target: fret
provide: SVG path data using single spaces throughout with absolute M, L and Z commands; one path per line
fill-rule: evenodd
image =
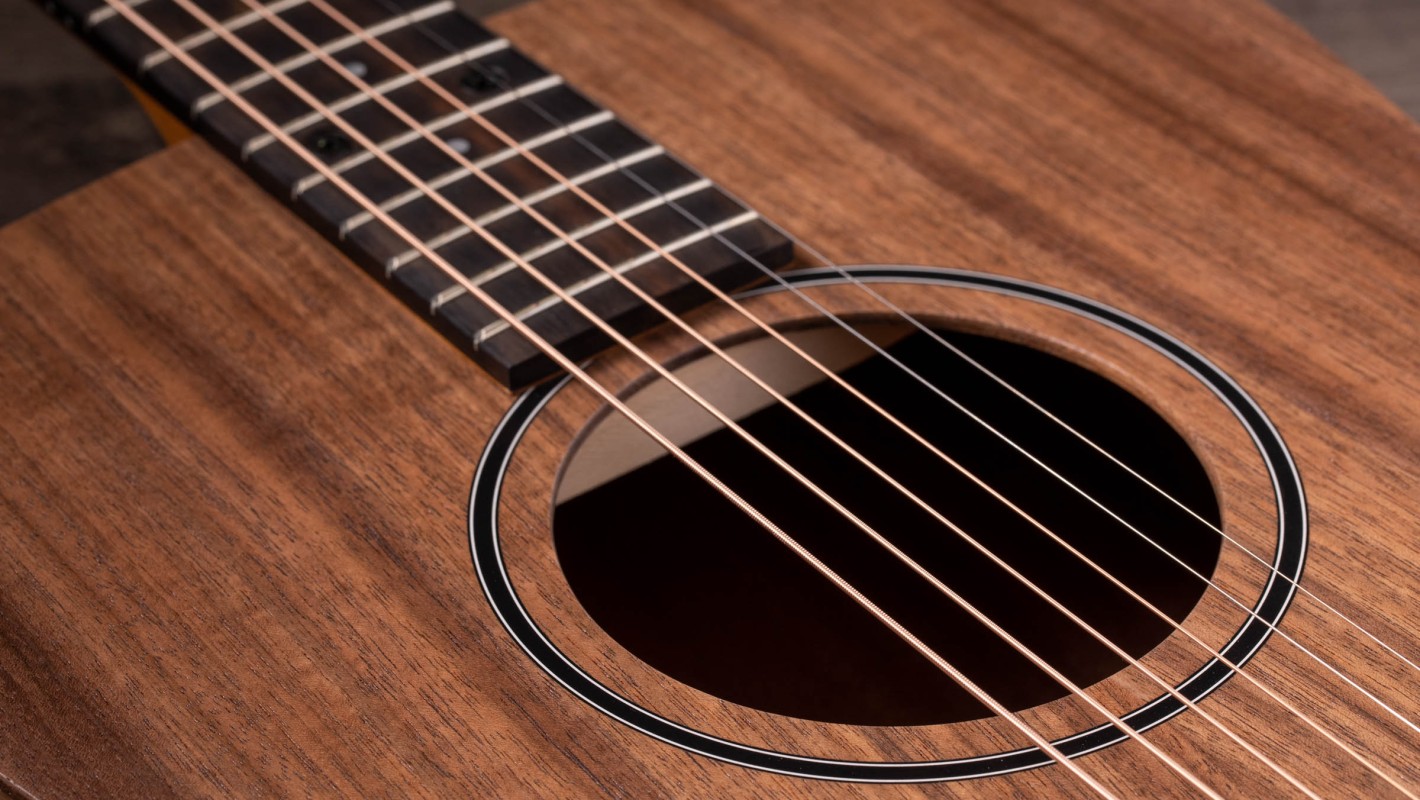
M 608 161 L 623 157 L 649 145 L 648 141 L 638 133 L 617 120 L 578 133 L 575 137 L 558 139 L 539 149 L 538 156 L 563 175 L 574 174 L 601 166 Z
M 525 159 L 516 147 L 507 147 L 478 123 L 469 118 L 439 134 L 420 137 L 386 155 L 426 184 L 441 178 L 438 193 L 473 214 L 504 204 L 507 198 L 493 195 L 490 187 L 486 195 L 478 195 L 476 188 L 489 185 L 465 168 L 466 163 L 448 152 L 461 153 L 487 175 L 487 180 L 515 194 L 522 194 L 537 188 L 548 179 L 543 172 Z M 372 191 L 371 200 L 376 206 L 399 196 L 401 201 L 389 207 L 398 217 L 406 214 L 405 205 L 416 204 L 411 213 L 443 214 L 442 209 L 425 202 L 427 197 L 381 159 L 369 159 L 344 171 L 344 178 Z M 554 129 L 523 143 L 533 147 L 566 134 L 563 125 L 553 119 Z M 588 123 L 609 118 L 607 112 L 598 112 L 564 127 L 579 128 Z M 318 181 L 310 191 L 320 190 L 327 183 Z M 447 183 L 450 174 L 455 180 Z
M 112 18 L 118 17 L 119 13 L 112 4 L 103 1 L 100 6 L 89 12 L 84 18 L 83 26 L 86 30 Z M 114 0 L 119 4 L 135 10 L 150 0 Z
M 415 176 L 417 181 L 426 182 L 447 172 L 456 162 L 436 145 L 445 143 L 436 136 L 431 139 L 421 139 L 388 155 L 383 159 L 371 159 L 344 171 L 343 178 L 365 191 L 372 204 L 378 207 L 395 197 L 409 192 L 413 184 L 386 162 L 386 158 Z M 457 204 L 473 203 L 472 207 L 481 207 L 481 197 L 469 197 L 468 184 L 442 189 L 441 193 Z M 324 191 L 330 183 L 322 182 L 309 189 L 299 184 L 296 189 L 303 193 Z M 496 163 L 497 158 L 481 160 L 485 166 Z M 351 228 L 342 228 L 348 233 Z
M 439 0 L 426 6 L 367 28 L 360 34 L 350 33 L 328 41 L 314 51 L 305 50 L 274 64 L 275 71 L 284 74 L 289 74 L 301 67 L 316 63 L 320 54 L 334 56 L 362 44 L 365 36 L 377 38 L 396 30 L 452 11 L 454 7 L 452 0 Z M 231 83 L 230 88 L 239 93 L 244 93 L 263 83 L 274 79 L 271 71 L 257 70 Z M 221 93 L 214 90 L 198 100 L 193 106 L 191 112 L 194 116 L 225 99 Z M 286 0 L 293 5 L 308 0 Z
M 581 187 L 600 178 L 625 170 L 648 159 L 664 154 L 664 148 L 652 145 L 620 159 L 606 163 L 601 166 L 570 177 L 565 181 L 554 184 L 520 198 L 524 205 L 533 206 L 555 197 L 576 187 Z M 490 223 L 520 210 L 517 205 L 510 203 L 485 216 Z
M 505 177 L 496 171 L 490 171 L 490 178 L 511 190 L 522 183 L 534 183 L 538 187 L 524 192 L 520 196 L 537 196 L 542 200 L 554 198 L 567 190 L 568 185 L 524 158 L 518 158 Z M 686 195 L 686 183 L 683 179 L 669 185 L 653 186 L 658 192 L 665 192 L 665 196 L 655 196 L 641 188 L 636 193 L 622 192 L 605 193 L 600 190 L 588 190 L 590 195 L 611 207 L 629 207 L 639 213 L 665 201 L 666 196 L 675 199 Z M 580 172 L 568 168 L 556 158 L 548 158 L 547 145 L 534 152 L 565 176 L 585 175 L 587 181 L 604 177 L 609 164 L 598 155 L 582 162 L 587 167 Z M 632 139 L 616 139 L 616 147 L 608 141 L 609 155 L 616 162 L 637 152 L 647 152 L 651 145 L 643 139 L 636 136 Z M 475 229 L 459 221 L 425 242 L 436 249 L 469 235 Z M 516 211 L 518 206 L 505 202 L 474 219 L 474 227 L 487 227 Z M 420 256 L 416 249 L 408 249 L 390 262 L 394 270 Z M 424 216 L 448 216 L 436 209 L 421 209 Z M 675 176 L 696 181 L 696 176 L 686 171 L 678 171 Z M 416 198 L 409 201 L 430 205 L 430 200 Z M 566 143 L 568 138 L 559 138 L 550 144 Z M 610 223 L 598 213 L 597 217 L 603 223 Z M 470 176 L 462 182 L 476 180 Z M 586 150 L 578 144 L 578 149 Z
M 576 139 L 558 135 L 532 151 L 559 174 L 566 176 L 579 174 L 606 166 L 606 158 L 619 159 L 651 146 L 648 142 L 614 119 L 576 133 Z M 486 169 L 488 179 L 520 196 L 536 193 L 558 185 L 552 174 L 523 156 L 516 156 Z M 471 232 L 469 226 L 458 220 L 429 198 L 419 197 L 409 201 L 413 206 L 407 211 L 399 210 L 398 218 L 418 219 L 422 225 L 430 219 L 447 220 L 446 224 L 427 237 L 440 246 L 459 239 Z M 594 190 L 591 194 L 612 208 L 623 207 L 646 200 L 650 197 L 643 189 L 635 193 L 619 192 L 603 195 Z M 683 184 L 698 177 L 683 170 L 677 174 L 683 179 L 657 187 L 658 191 L 671 192 L 681 189 Z M 468 175 L 440 192 L 447 197 L 469 184 L 480 184 L 481 180 Z M 417 256 L 417 250 L 409 249 L 391 263 L 397 268 Z M 522 226 L 507 235 L 519 236 L 528 230 L 540 230 L 537 226 Z M 595 154 L 587 149 L 585 142 L 595 145 L 601 153 Z M 495 220 L 509 212 L 502 210 L 489 216 Z M 497 206 L 507 206 L 507 200 L 499 200 Z M 478 211 L 468 215 L 477 219 Z M 484 210 L 493 213 L 494 206 Z M 481 227 L 487 220 L 479 220 Z
M 144 78 L 145 88 L 156 96 L 176 103 L 181 106 L 204 91 L 209 85 L 205 80 L 176 61 L 163 63 L 149 72 Z M 212 49 L 221 51 L 220 63 L 215 63 L 210 69 L 219 74 L 224 66 L 230 71 L 238 71 L 245 65 L 249 65 L 250 61 L 243 55 L 224 43 L 215 43 Z
M 406 72 L 371 87 L 370 92 L 354 91 L 323 109 L 314 110 L 281 127 L 283 133 L 294 134 L 326 120 L 326 114 L 340 114 L 372 102 L 372 94 L 384 95 L 419 80 L 461 65 L 473 57 L 481 47 L 462 53 L 454 54 L 424 66 L 413 72 Z M 275 135 L 269 133 L 255 138 L 243 149 L 244 155 L 248 156 L 275 141 Z
M 188 35 L 174 38 L 174 43 L 177 48 L 184 51 L 191 51 L 202 45 L 219 39 L 218 30 L 204 27 L 192 17 L 192 27 L 200 29 Z M 249 9 L 221 22 L 221 28 L 234 33 L 262 19 L 262 14 L 256 10 Z M 138 71 L 140 76 L 159 64 L 172 58 L 172 54 L 167 49 L 158 49 L 139 63 Z M 268 12 L 277 13 L 305 3 L 309 0 L 276 0 L 265 7 Z M 145 0 L 153 5 L 157 5 L 157 0 Z M 145 11 L 145 19 L 150 12 Z
M 204 28 L 204 23 L 175 0 L 149 0 L 139 12 L 143 19 L 174 41 L 179 41 Z M 246 6 L 239 0 L 192 0 L 201 11 L 219 19 L 236 13 Z M 155 46 L 154 51 L 161 50 Z
M 650 250 L 640 255 L 611 266 L 608 270 L 597 273 L 563 288 L 568 295 L 576 297 L 596 287 L 613 280 L 615 275 L 625 275 L 631 271 L 663 257 L 658 251 Z M 760 219 L 756 212 L 746 211 L 736 216 L 693 233 L 687 234 L 671 242 L 661 245 L 662 250 L 673 255 L 693 245 Z M 515 319 L 525 322 L 538 314 L 566 302 L 560 297 L 550 293 L 546 298 L 518 309 L 512 315 Z M 478 348 L 485 342 L 501 333 L 513 329 L 508 320 L 498 320 L 480 329 L 473 337 L 473 347 Z
M 469 115 L 480 115 L 500 106 L 559 85 L 563 82 L 561 76 L 551 75 L 524 86 L 466 108 L 448 113 L 425 124 L 422 130 L 407 130 L 398 135 L 377 143 L 375 151 L 363 150 L 335 164 L 333 169 L 339 173 L 376 158 L 376 152 L 386 153 L 419 140 L 431 133 L 437 133 L 468 119 Z M 323 174 L 313 173 L 300 182 L 297 195 L 326 180 Z M 506 47 L 507 41 L 499 39 L 498 44 Z
M 676 246 L 675 264 L 619 228 L 606 229 L 585 239 L 583 243 L 599 260 L 594 261 L 565 247 L 538 254 L 533 266 L 561 288 L 576 287 L 586 305 L 609 320 L 631 314 L 647 325 L 659 320 L 659 312 L 650 309 L 601 265 L 618 265 L 622 275 L 670 306 L 706 292 L 685 273 L 687 268 L 712 281 L 732 274 L 738 283 L 763 274 L 760 270 L 781 264 L 787 250 L 771 245 L 783 239 L 753 213 L 717 189 L 707 189 L 677 201 L 686 214 L 662 205 L 634 223 L 653 240 Z M 571 306 L 554 308 L 545 301 L 554 295 L 524 269 L 509 269 L 475 284 L 507 309 L 519 309 L 536 304 L 547 320 L 532 319 L 529 324 L 558 340 L 579 329 L 579 336 L 593 335 L 593 325 Z M 429 288 L 443 284 L 443 303 L 434 307 L 436 316 L 451 315 L 458 320 L 457 328 L 470 337 L 501 319 L 451 280 L 439 284 L 427 274 L 418 277 Z
M 203 24 L 173 0 L 116 0 L 116 5 L 125 7 L 137 13 L 174 41 L 180 40 L 201 29 Z M 90 3 L 91 9 L 80 17 L 84 20 L 84 29 L 88 30 L 115 19 L 126 19 L 113 4 L 105 0 L 97 0 L 91 3 L 87 0 L 80 0 L 79 4 Z M 237 13 L 244 6 L 240 0 L 193 0 L 202 10 L 218 19 Z M 77 4 L 71 1 L 65 4 L 72 6 Z
M 432 319 L 434 325 L 504 384 L 521 387 L 557 371 L 555 363 L 512 328 L 481 339 L 475 348 L 472 339 L 485 328 L 502 320 L 471 295 L 465 294 L 441 307 Z M 762 269 L 776 269 L 792 258 L 793 248 L 778 231 L 759 218 L 686 245 L 675 254 L 717 287 L 739 286 L 764 276 Z M 546 305 L 524 322 L 571 359 L 580 360 L 605 349 L 612 341 L 577 310 L 564 302 Z M 607 280 L 583 288 L 577 299 L 594 315 L 627 336 L 665 322 L 665 318 L 615 280 Z M 626 274 L 674 314 L 709 300 L 709 293 L 664 259 L 650 259 Z M 515 295 L 491 285 L 483 288 L 505 307 L 522 309 L 529 301 L 541 300 L 546 293 L 530 293 L 524 289 L 522 303 L 508 303 Z M 747 260 L 743 253 L 756 260 L 759 267 Z
M 154 41 L 128 20 L 115 12 L 112 16 L 101 19 L 91 31 L 101 52 L 110 59 L 124 72 L 132 72 L 139 62 L 159 48 Z M 54 0 L 58 4 L 52 7 L 52 12 L 72 19 L 72 13 L 69 9 L 86 4 L 88 0 Z
M 237 51 L 235 45 L 222 38 L 197 44 L 188 51 L 190 55 L 209 69 L 226 85 L 230 86 L 232 82 L 260 70 L 258 64 L 243 55 L 234 55 Z M 277 61 L 299 53 L 303 47 L 270 19 L 260 19 L 243 27 L 234 36 L 268 60 Z M 311 7 L 303 5 L 296 8 L 307 14 Z M 161 61 L 157 66 L 171 62 L 170 57 Z M 290 16 L 292 11 L 276 17 Z M 189 110 L 190 117 L 198 112 Z
M 647 146 L 637 158 L 625 158 L 620 169 L 585 182 L 583 190 L 611 208 L 625 208 L 659 193 L 670 193 L 700 177 L 667 155 L 659 146 Z M 479 203 L 458 203 L 456 197 L 448 197 L 477 220 L 489 235 L 508 244 L 513 250 L 528 249 L 542 243 L 550 234 L 513 204 L 495 203 L 478 216 Z M 470 276 L 503 260 L 503 256 L 484 241 L 483 236 L 459 236 L 448 242 L 437 240 L 432 243 L 437 254 Z M 401 282 L 413 271 L 411 283 L 418 284 L 421 299 L 432 304 L 440 293 L 455 285 L 454 281 L 436 270 L 428 259 L 423 257 L 398 265 L 398 271 L 390 273 Z M 394 256 L 408 252 L 408 243 L 385 236 L 383 224 L 371 224 L 354 230 L 352 238 L 363 239 L 366 231 L 382 253 L 385 273 L 394 262 Z M 549 206 L 548 199 L 566 196 L 566 186 L 553 182 L 539 191 L 537 210 L 548 217 L 564 231 L 581 226 L 571 223 L 566 212 Z M 712 222 L 744 209 L 734 204 L 731 211 L 719 216 L 706 216 Z M 645 185 L 635 183 L 627 176 L 633 171 Z M 529 237 L 533 239 L 521 248 L 515 242 Z M 620 259 L 613 254 L 606 254 L 606 260 L 613 262 Z M 462 181 L 466 184 L 484 185 L 476 181 Z M 590 209 L 580 198 L 577 203 Z M 608 164 L 596 171 L 605 172 Z M 426 197 L 419 202 L 430 203 Z
M 531 262 L 619 223 L 631 220 L 658 207 L 691 195 L 712 186 L 711 181 L 702 178 L 669 193 L 642 202 L 601 219 L 596 222 L 568 232 L 566 238 L 554 238 L 537 247 L 519 254 L 521 262 Z M 523 266 L 508 259 L 473 276 L 473 285 L 478 286 Z M 463 285 L 457 285 L 434 299 L 435 309 L 467 291 Z M 431 250 L 436 248 L 474 231 L 465 225 L 448 233 L 439 244 L 427 243 Z M 390 263 L 389 268 L 392 272 L 419 255 L 418 251 L 410 249 Z
M 557 139 L 603 123 L 613 118 L 610 111 L 602 111 L 571 124 L 519 143 L 519 147 L 530 151 Z M 437 176 L 427 181 L 427 187 L 436 191 L 464 178 L 474 179 L 471 168 L 461 166 Z M 383 211 L 391 211 L 424 196 L 424 191 L 418 188 L 412 188 L 379 204 L 378 208 Z M 495 153 L 472 161 L 472 167 L 481 171 L 519 154 L 519 149 L 508 147 Z M 601 168 L 583 173 L 571 180 L 571 185 L 578 185 L 618 168 L 617 164 L 608 164 Z M 373 219 L 373 213 L 366 211 L 351 217 L 341 227 L 342 235 Z M 540 190 L 521 199 L 532 205 L 550 194 L 546 194 L 566 187 L 560 185 Z M 642 151 L 642 158 L 626 162 L 627 165 L 664 151 L 657 147 L 648 147 Z M 511 202 L 502 209 L 507 213 L 517 209 Z
M 244 99 L 272 118 L 279 125 L 285 125 L 313 112 L 312 104 L 293 95 L 285 86 L 293 82 L 315 97 L 316 105 L 331 106 L 368 86 L 386 86 L 387 93 L 369 107 L 388 115 L 387 103 L 416 119 L 427 119 L 444 104 L 424 83 L 447 83 L 467 73 L 463 67 L 409 81 L 405 86 L 390 86 L 386 83 L 407 75 L 405 63 L 429 65 L 450 57 L 442 44 L 455 43 L 471 59 L 507 48 L 484 29 L 462 25 L 450 27 L 449 22 L 464 19 L 443 6 L 426 4 L 408 15 L 387 19 L 367 30 L 384 32 L 377 38 L 368 33 L 353 36 L 342 28 L 323 38 L 306 35 L 313 42 L 327 42 L 327 49 L 341 48 L 338 55 L 317 56 L 303 45 L 281 52 L 291 57 L 286 73 L 257 71 L 232 77 L 244 85 Z M 440 44 L 435 44 L 424 30 L 424 22 L 440 25 Z M 218 91 L 199 102 L 199 107 L 218 103 L 224 96 Z M 390 134 L 406 130 L 406 124 L 384 126 Z M 382 134 L 374 129 L 361 129 L 378 140 Z
M 595 180 L 587 185 L 585 191 L 605 206 L 613 208 L 624 206 L 668 191 L 695 178 L 697 174 L 669 155 L 663 155 L 632 164 Z M 588 209 L 579 209 L 585 214 Z M 596 209 L 589 209 L 593 213 Z
M 597 179 L 617 171 L 626 169 L 646 159 L 655 157 L 665 151 L 658 146 L 651 146 L 640 152 L 573 177 L 565 182 L 556 183 L 520 198 L 524 206 L 533 207 L 542 204 L 575 187 L 581 187 Z M 517 204 L 508 203 L 493 211 L 486 213 L 475 221 L 481 226 L 491 225 L 522 210 Z M 581 226 L 569 226 L 561 223 L 556 214 L 548 214 L 546 207 L 537 209 L 564 230 Z
M 492 32 L 465 17 L 456 10 L 427 19 L 416 25 L 397 28 L 381 37 L 381 41 L 408 63 L 416 65 L 435 60 L 448 54 L 470 48 L 497 38 Z M 428 0 L 406 0 L 410 2 L 428 2 Z
M 608 228 L 620 221 L 629 220 L 667 203 L 686 197 L 712 185 L 705 179 L 698 179 L 690 183 L 655 197 L 624 208 L 608 217 L 600 217 L 597 221 L 569 231 L 566 239 L 556 238 L 541 243 L 519 254 L 524 261 L 530 261 L 566 246 L 569 241 L 578 241 Z M 468 236 L 476 229 L 488 230 L 511 215 L 504 206 L 473 219 L 474 227 L 460 224 L 424 242 L 428 248 L 436 251 Z M 552 234 L 530 217 L 521 217 L 514 221 L 518 230 L 494 237 L 507 244 L 514 234 L 535 239 L 544 239 Z M 420 256 L 419 251 L 411 248 L 388 261 L 387 268 L 391 273 Z M 517 265 L 512 261 L 503 261 L 481 273 L 490 278 L 505 274 Z M 434 301 L 436 306 L 450 299 L 442 296 Z M 459 289 L 451 289 L 454 295 L 459 294 Z

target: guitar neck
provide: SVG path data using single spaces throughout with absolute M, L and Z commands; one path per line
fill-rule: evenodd
M 661 322 L 661 315 L 612 276 L 623 275 L 673 311 L 691 308 L 710 296 L 687 269 L 726 289 L 747 284 L 792 260 L 793 245 L 758 214 L 454 7 L 450 0 L 336 0 L 337 15 L 304 0 L 264 0 L 260 11 L 245 0 L 201 0 L 196 3 L 212 20 L 201 20 L 177 0 L 111 0 L 54 0 L 48 8 L 358 263 L 501 382 L 516 389 L 553 373 L 555 363 L 508 324 L 514 315 L 562 353 L 578 360 L 608 347 L 610 337 L 529 274 L 529 263 L 622 333 L 633 334 Z M 451 266 L 502 307 L 489 308 L 448 272 Z M 132 15 L 162 35 L 155 39 Z M 333 182 L 313 160 L 341 179 Z

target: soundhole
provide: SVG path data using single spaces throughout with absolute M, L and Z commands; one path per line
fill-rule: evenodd
M 781 715 L 859 725 L 916 725 L 964 721 L 990 715 L 986 708 L 716 491 L 615 413 L 592 421 L 564 465 L 554 512 L 555 547 L 567 580 L 590 616 L 627 650 L 666 675 L 724 700 Z M 889 356 L 881 355 L 838 327 L 808 327 L 789 334 L 897 419 L 1175 620 L 1184 620 L 1207 586 L 1190 569 L 1210 577 L 1219 557 L 1220 537 L 1179 503 L 1218 525 L 1218 504 L 1204 468 L 1181 435 L 1145 402 L 1098 373 L 1041 349 L 985 335 L 942 329 L 938 334 L 1001 380 L 997 381 L 915 327 L 883 321 L 858 321 L 858 328 Z M 1069 692 L 768 459 L 663 381 L 637 391 L 629 402 L 727 485 L 996 699 L 1015 710 L 1046 703 Z M 895 488 L 718 359 L 704 356 L 677 371 L 763 443 L 1077 684 L 1089 686 L 1124 668 L 1127 663 Z M 1166 623 L 997 498 L 769 338 L 739 342 L 732 351 L 853 448 L 1132 656 L 1142 656 L 1173 632 Z M 1080 433 L 1092 446 L 1002 385 L 1014 388 Z M 1163 493 L 1123 469 L 1100 450 L 1126 464 Z

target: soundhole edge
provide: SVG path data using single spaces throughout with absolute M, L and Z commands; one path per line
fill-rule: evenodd
M 520 597 L 503 555 L 498 532 L 504 473 L 538 413 L 569 383 L 567 378 L 535 387 L 516 399 L 482 453 L 470 491 L 469 524 L 471 562 L 486 598 L 515 643 L 537 664 L 575 696 L 614 719 L 649 736 L 693 753 L 758 770 L 832 781 L 910 783 L 977 779 L 1050 765 L 1053 759 L 1035 747 L 922 761 L 837 759 L 820 757 L 791 746 L 761 747 L 702 731 L 651 710 L 595 678 L 579 666 L 534 619 Z M 851 280 L 869 283 L 919 285 L 984 292 L 1062 310 L 1116 331 L 1148 347 L 1197 378 L 1245 430 L 1262 461 L 1276 501 L 1276 543 L 1271 565 L 1279 578 L 1264 585 L 1250 615 L 1219 651 L 1233 668 L 1215 659 L 1205 661 L 1174 688 L 1187 701 L 1199 702 L 1221 686 L 1259 651 L 1288 609 L 1307 554 L 1308 522 L 1304 489 L 1286 444 L 1259 405 L 1234 381 L 1196 351 L 1151 324 L 1094 301 L 1037 284 L 985 273 L 929 267 L 901 266 L 866 266 L 797 271 L 782 276 L 788 284 L 802 289 L 831 288 Z M 1052 740 L 1056 748 L 1068 757 L 1081 756 L 1126 740 L 1125 735 L 1111 725 L 1101 724 Z M 1121 716 L 1137 731 L 1146 731 L 1186 710 L 1177 698 L 1162 693 Z M 780 287 L 767 287 L 741 296 L 782 291 Z

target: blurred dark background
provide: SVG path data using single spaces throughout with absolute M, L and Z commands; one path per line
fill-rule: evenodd
M 142 111 L 109 68 L 41 12 L 33 0 L 0 0 L 0 225 L 18 217 L 71 190 L 160 148 L 162 142 Z M 1415 118 L 1420 118 L 1420 0 L 1272 0 L 1274 6 L 1297 22 Z M 462 7 L 477 16 L 515 4 L 518 0 L 461 0 Z

